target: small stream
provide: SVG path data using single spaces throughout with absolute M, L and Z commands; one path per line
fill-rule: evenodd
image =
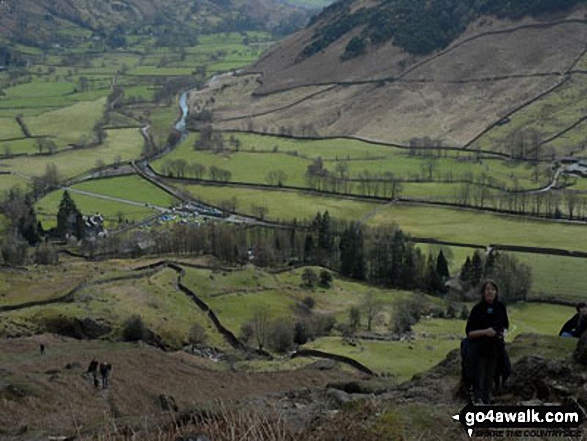
M 180 97 L 179 101 L 179 105 L 182 113 L 180 119 L 175 125 L 175 129 L 181 133 L 181 140 L 187 135 L 186 128 L 186 121 L 188 114 L 188 107 L 187 100 L 188 92 L 183 92 Z

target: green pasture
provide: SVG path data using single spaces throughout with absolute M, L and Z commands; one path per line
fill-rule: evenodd
M 234 334 L 238 335 L 241 327 L 245 322 L 252 321 L 256 308 L 267 308 L 270 320 L 283 319 L 292 315 L 295 305 L 295 301 L 280 290 L 241 294 L 228 294 L 221 297 L 216 297 L 205 300 L 208 304 L 215 312 L 224 326 L 231 330 Z
M 380 207 L 376 213 L 368 220 L 368 224 L 372 226 L 396 223 L 406 232 L 417 237 L 429 237 L 449 241 L 484 245 L 495 244 L 502 244 L 528 246 L 538 246 L 581 251 L 587 251 L 587 240 L 580 240 L 584 237 L 587 226 L 518 218 L 511 216 L 489 214 L 466 210 L 405 204 L 400 203 Z
M 81 190 L 93 193 L 137 202 L 148 203 L 153 205 L 166 207 L 174 204 L 178 201 L 174 197 L 147 181 L 135 175 L 85 181 L 73 186 L 72 189 Z
M 587 93 L 587 79 L 580 75 L 574 75 L 568 83 L 541 99 L 522 109 L 511 116 L 508 124 L 497 126 L 477 141 L 483 149 L 491 149 L 505 152 L 509 152 L 511 142 L 508 141 L 508 137 L 512 132 L 524 130 L 535 130 L 540 133 L 542 139 L 548 138 L 564 130 L 584 116 L 584 100 Z
M 233 293 L 237 291 L 242 292 L 255 292 L 261 289 L 274 289 L 280 286 L 276 276 L 268 273 L 252 266 L 245 269 L 236 271 L 224 271 L 220 270 L 214 271 L 205 269 L 185 268 L 185 275 L 183 278 L 183 283 L 194 291 L 199 296 L 203 298 L 211 298 Z
M 0 100 L 0 109 L 3 115 L 13 117 L 22 114 L 26 117 L 37 116 L 55 110 L 60 110 L 65 107 L 86 101 L 95 101 L 101 98 L 105 98 L 108 94 L 108 90 L 99 90 L 91 91 L 69 95 L 53 96 L 40 98 L 32 97 L 23 97 Z
M 160 212 L 152 208 L 145 206 L 139 206 L 122 202 L 114 201 L 88 195 L 71 192 L 69 193 L 78 208 L 84 215 L 99 213 L 105 217 L 107 227 L 117 226 L 119 214 L 124 219 L 130 222 L 137 222 Z M 57 226 L 57 222 L 56 218 L 63 191 L 59 190 L 50 193 L 46 196 L 37 202 L 36 207 L 38 217 L 42 222 L 44 228 L 47 229 Z
M 243 35 L 241 33 L 233 32 L 226 33 L 216 33 L 198 36 L 199 45 L 194 47 L 196 49 L 202 46 L 218 46 L 234 44 L 244 48 L 242 44 Z M 272 37 L 270 33 L 263 31 L 251 31 L 246 33 L 251 42 L 267 42 L 272 41 Z
M 302 158 L 281 154 L 263 154 L 240 152 L 227 155 L 190 150 L 186 148 L 176 149 L 176 150 L 155 162 L 154 167 L 158 172 L 163 173 L 165 163 L 169 160 L 183 159 L 190 163 L 198 163 L 204 165 L 207 170 L 204 178 L 210 179 L 209 169 L 214 166 L 230 171 L 232 175 L 230 181 L 235 182 L 248 183 L 269 184 L 268 175 L 271 171 L 280 170 L 285 171 L 287 178 L 283 184 L 290 186 L 307 187 L 304 175 L 310 162 Z
M 418 199 L 421 200 L 427 200 L 449 202 L 454 202 L 458 201 L 461 188 L 463 184 L 459 183 L 445 183 L 423 182 L 403 182 L 401 185 L 401 197 Z M 480 186 L 474 185 L 471 185 L 472 192 Z
M 122 52 L 110 52 L 103 55 L 92 60 L 92 72 L 110 74 L 115 73 L 125 66 L 128 68 L 132 68 L 138 65 L 141 59 L 140 55 Z
M 27 190 L 29 187 L 30 181 L 24 177 L 12 174 L 0 174 L 0 194 L 10 189 L 17 187 L 21 188 L 23 190 Z
M 164 67 L 146 66 L 138 66 L 134 68 L 129 70 L 125 75 L 136 76 L 182 76 L 191 75 L 193 68 Z
M 11 118 L 0 118 L 0 141 L 13 138 L 21 138 L 25 136 L 20 126 L 15 119 Z
M 135 86 L 131 87 L 124 87 L 124 94 L 126 99 L 133 98 L 138 99 L 144 101 L 152 101 L 155 91 L 153 87 L 147 86 Z
M 35 117 L 26 118 L 25 122 L 30 131 L 36 136 L 48 136 L 53 137 L 58 145 L 62 146 L 72 143 L 78 142 L 83 138 L 91 139 L 93 126 L 103 117 L 106 100 L 102 98 L 99 100 L 79 103 Z
M 587 281 L 587 259 L 569 257 L 523 253 L 511 253 L 532 268 L 533 280 L 531 292 L 531 298 L 547 297 L 571 301 L 587 300 L 587 295 L 585 289 Z
M 449 339 L 461 339 L 465 336 L 466 320 L 456 319 L 449 319 L 431 318 L 423 317 L 412 327 L 418 338 Z M 457 305 L 457 313 L 460 313 L 462 306 Z M 470 308 L 471 305 L 466 305 Z
M 396 148 L 367 143 L 363 141 L 346 139 L 308 140 L 283 138 L 278 136 L 249 134 L 240 132 L 236 133 L 224 133 L 223 136 L 226 142 L 232 136 L 241 141 L 241 150 L 251 150 L 267 152 L 272 152 L 276 146 L 279 152 L 286 152 L 312 158 L 320 157 L 324 160 L 339 160 L 375 157 L 388 156 L 390 152 L 400 152 L 401 150 Z
M 22 139 L 10 140 L 0 140 L 0 157 L 9 157 L 13 155 L 22 154 L 34 154 L 38 153 L 38 149 L 35 138 L 20 138 Z
M 271 320 L 281 319 L 291 323 L 298 316 L 306 316 L 306 312 L 298 306 L 305 298 L 310 297 L 314 300 L 315 305 L 312 310 L 314 314 L 326 314 L 334 316 L 338 323 L 347 323 L 350 306 L 361 306 L 367 293 L 372 293 L 380 305 L 378 313 L 373 325 L 373 329 L 384 333 L 388 331 L 394 304 L 397 300 L 413 296 L 411 292 L 382 289 L 370 286 L 354 281 L 338 278 L 335 273 L 331 287 L 327 289 L 316 287 L 311 289 L 302 285 L 302 274 L 305 268 L 298 269 L 274 275 L 268 274 L 253 268 L 233 272 L 213 271 L 189 268 L 185 268 L 186 274 L 182 282 L 205 301 L 215 312 L 223 324 L 237 334 L 244 323 L 252 319 L 255 310 L 262 307 L 267 308 Z M 443 304 L 442 299 L 425 297 L 427 302 Z M 313 271 L 318 275 L 322 269 L 314 266 Z M 366 328 L 366 324 L 363 320 L 361 329 Z
M 410 379 L 414 374 L 426 371 L 444 359 L 448 352 L 459 347 L 461 341 L 456 339 L 452 340 L 438 339 L 431 340 L 425 339 L 418 339 L 411 341 L 375 341 L 357 340 L 356 346 L 349 345 L 342 337 L 322 337 L 306 345 L 305 347 L 346 356 L 356 360 L 378 373 L 389 373 L 395 376 L 400 382 Z
M 73 93 L 76 85 L 71 82 L 48 82 L 37 80 L 31 82 L 4 89 L 4 92 L 9 99 L 25 97 L 27 98 L 34 97 L 46 97 L 67 95 Z
M 572 186 L 571 190 L 576 190 L 587 191 L 587 178 L 578 177 L 575 182 Z
M 509 188 L 513 188 L 512 179 L 517 179 L 520 188 L 536 188 L 548 183 L 542 174 L 538 181 L 534 181 L 531 176 L 532 168 L 524 164 L 511 165 L 502 160 L 492 159 L 486 159 L 479 163 L 460 161 L 455 158 L 445 158 L 431 159 L 419 157 L 411 157 L 405 152 L 401 152 L 380 159 L 348 161 L 350 177 L 358 177 L 361 172 L 368 171 L 372 174 L 377 173 L 382 174 L 386 172 L 391 172 L 397 177 L 405 179 L 428 179 L 429 173 L 426 168 L 432 163 L 432 178 L 442 180 L 466 180 L 468 175 L 476 180 L 482 178 L 487 182 L 492 179 L 495 185 L 505 186 Z M 334 167 L 329 164 L 325 167 L 334 172 Z
M 51 97 L 45 97 L 41 100 L 35 97 L 26 97 L 8 98 L 6 97 L 0 98 L 0 109 L 4 112 L 11 110 L 10 116 L 15 116 L 19 113 L 27 115 L 23 112 L 16 112 L 16 110 L 27 109 L 42 109 L 37 111 L 37 113 L 45 112 L 49 109 L 56 107 L 60 107 L 68 103 L 68 100 L 62 96 L 53 96 Z
M 313 219 L 317 212 L 329 211 L 331 217 L 350 220 L 358 220 L 376 208 L 381 208 L 381 204 L 357 201 L 335 197 L 307 194 L 303 192 L 287 192 L 276 190 L 261 190 L 192 184 L 184 184 L 178 186 L 190 194 L 196 199 L 215 205 L 236 198 L 236 211 L 247 214 L 253 214 L 253 205 L 268 208 L 266 218 L 274 220 L 292 221 L 294 219 Z
M 518 335 L 524 333 L 534 333 L 548 335 L 557 336 L 564 323 L 576 313 L 575 308 L 568 306 L 557 305 L 542 303 L 520 303 L 508 306 L 508 314 L 510 321 L 510 328 L 508 332 L 508 341 L 510 341 Z
M 3 161 L 8 170 L 18 172 L 28 176 L 39 176 L 44 173 L 48 164 L 55 164 L 59 173 L 62 178 L 70 178 L 82 174 L 95 167 L 98 160 L 104 161 L 105 164 L 111 164 L 116 162 L 117 158 L 122 162 L 129 161 L 140 157 L 143 146 L 143 139 L 138 129 L 132 128 L 128 129 L 106 130 L 107 138 L 103 144 L 93 148 L 77 149 L 59 152 L 49 156 L 32 156 L 7 159 Z

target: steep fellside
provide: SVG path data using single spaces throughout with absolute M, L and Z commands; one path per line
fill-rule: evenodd
M 489 127 L 521 108 L 562 85 L 574 76 L 583 76 L 584 72 L 577 63 L 585 53 L 587 37 L 587 7 L 577 6 L 556 14 L 529 16 L 516 20 L 487 16 L 476 19 L 446 48 L 424 55 L 411 54 L 394 44 L 393 39 L 380 44 L 366 46 L 364 54 L 347 60 L 342 59 L 349 41 L 363 31 L 357 27 L 311 56 L 299 56 L 316 37 L 321 20 L 288 38 L 269 52 L 245 72 L 257 76 L 256 81 L 226 80 L 221 92 L 210 101 L 211 90 L 191 94 L 194 110 L 208 104 L 218 128 L 248 130 L 306 136 L 354 136 L 406 145 L 412 138 L 428 136 L 455 146 L 467 146 Z

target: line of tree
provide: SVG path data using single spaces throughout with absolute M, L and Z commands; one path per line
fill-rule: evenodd
M 183 159 L 177 159 L 175 160 L 168 160 L 163 164 L 162 171 L 164 175 L 174 178 L 188 178 L 190 177 L 199 180 L 204 179 L 207 175 L 211 181 L 224 182 L 224 183 L 229 182 L 232 176 L 231 172 L 216 166 L 211 166 L 208 168 L 200 163 L 194 162 L 189 163 Z

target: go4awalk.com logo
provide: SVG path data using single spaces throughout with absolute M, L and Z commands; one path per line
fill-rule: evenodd
M 458 414 L 452 416 L 453 419 L 460 422 L 470 436 L 491 437 L 495 438 L 504 437 L 543 437 L 580 438 L 582 430 L 578 428 L 585 419 L 585 415 L 579 406 L 575 403 L 568 405 L 520 406 L 496 406 L 467 404 Z

